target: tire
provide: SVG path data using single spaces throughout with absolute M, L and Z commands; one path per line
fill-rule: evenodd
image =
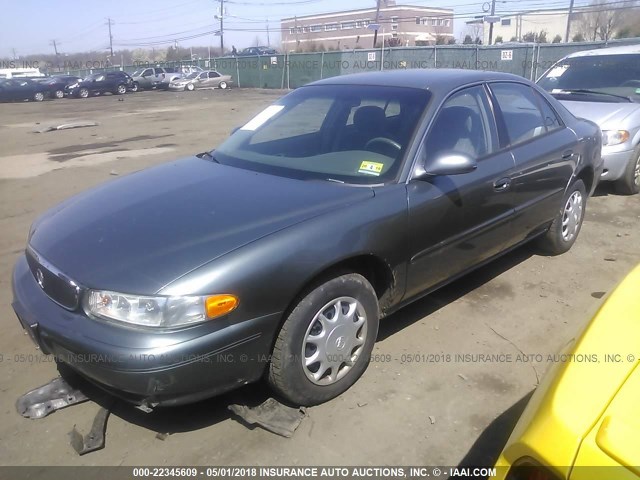
M 51 97 L 54 99 L 60 99 L 64 98 L 64 92 L 62 89 L 58 89 L 53 92 L 52 91 Z
M 370 283 L 362 275 L 351 273 L 335 277 L 310 289 L 290 312 L 281 328 L 275 343 L 268 372 L 268 381 L 273 390 L 291 404 L 309 406 L 325 402 L 341 394 L 351 387 L 365 371 L 377 336 L 379 321 L 379 308 L 376 294 Z M 327 340 L 316 343 L 307 341 L 323 332 Z M 309 359 L 317 355 L 319 361 L 308 364 Z
M 90 94 L 89 90 L 86 88 L 81 88 L 78 92 L 78 96 L 81 98 L 88 98 Z
M 566 252 L 571 249 L 577 238 L 580 232 L 584 218 L 587 199 L 587 195 L 585 185 L 583 181 L 578 179 L 568 188 L 563 200 L 562 205 L 558 212 L 549 229 L 544 236 L 540 238 L 539 243 L 540 248 L 546 253 L 552 255 L 558 255 Z
M 635 150 L 625 170 L 623 177 L 615 182 L 614 185 L 616 193 L 623 195 L 634 195 L 640 193 L 640 145 Z
M 40 92 L 36 92 L 33 96 L 33 100 L 37 102 L 42 102 L 44 99 L 44 93 Z
M 193 91 L 195 90 L 195 86 L 191 83 L 190 83 L 186 85 L 185 88 L 186 91 Z
M 130 90 L 132 92 L 138 92 L 140 89 L 138 82 L 134 82 L 131 87 Z
M 228 88 L 228 84 L 224 81 L 223 81 L 219 83 L 219 88 L 222 89 L 226 89 Z
M 115 92 L 113 93 L 120 95 L 126 94 L 127 89 L 125 84 L 119 84 L 116 88 Z

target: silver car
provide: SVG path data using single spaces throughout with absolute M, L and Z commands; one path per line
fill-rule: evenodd
M 599 125 L 603 133 L 602 156 L 604 160 L 604 169 L 600 181 L 614 181 L 617 192 L 624 194 L 637 194 L 640 190 L 640 45 L 632 45 L 577 52 L 566 57 L 555 64 L 538 80 L 538 84 L 548 91 L 576 116 L 591 120 Z
M 232 77 L 229 75 L 224 75 L 216 71 L 210 70 L 209 71 L 195 72 L 184 78 L 174 80 L 169 85 L 169 90 L 178 91 L 192 91 L 201 88 L 217 88 L 226 89 L 230 87 L 232 82 Z

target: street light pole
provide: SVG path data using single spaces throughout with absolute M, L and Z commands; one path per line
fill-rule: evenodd
M 494 23 L 493 22 L 493 18 L 490 24 L 489 31 L 488 45 L 492 45 L 493 35 L 493 27 Z M 496 0 L 492 0 L 491 13 L 491 17 L 492 17 L 494 17 L 495 13 L 495 6 Z

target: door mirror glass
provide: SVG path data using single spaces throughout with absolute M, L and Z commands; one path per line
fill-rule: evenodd
M 443 153 L 432 160 L 422 176 L 433 176 L 454 175 L 470 173 L 477 169 L 477 162 L 469 156 L 458 153 Z

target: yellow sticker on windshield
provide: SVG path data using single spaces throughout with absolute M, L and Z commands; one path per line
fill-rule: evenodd
M 378 176 L 381 174 L 384 164 L 375 162 L 367 161 L 363 161 L 360 166 L 358 172 L 360 173 Z

